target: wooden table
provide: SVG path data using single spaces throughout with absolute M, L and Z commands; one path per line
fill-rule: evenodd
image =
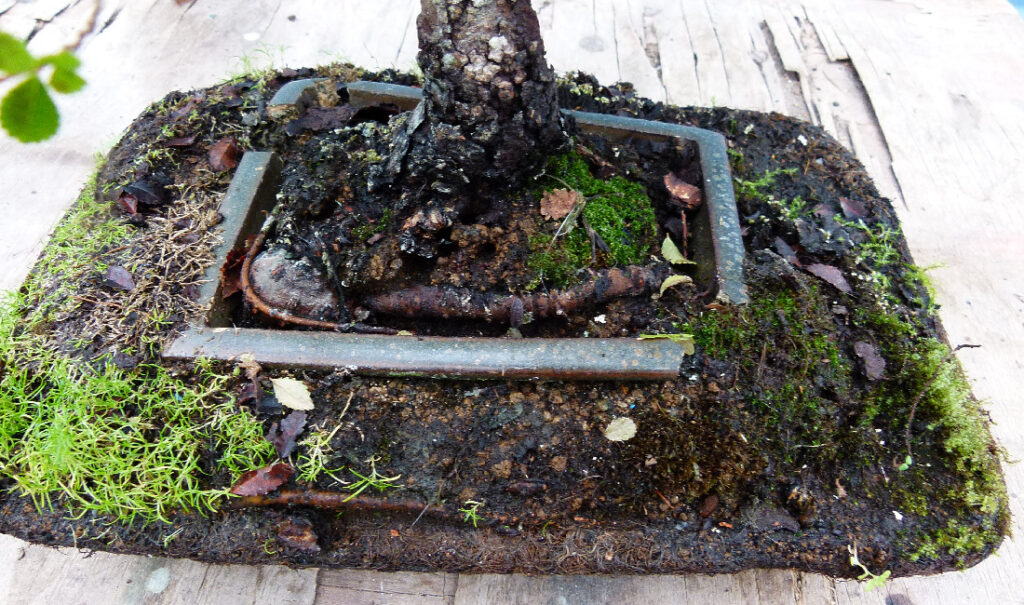
M 602 82 L 633 81 L 642 95 L 678 104 L 719 105 L 784 113 L 820 124 L 859 156 L 884 194 L 893 199 L 918 265 L 941 267 L 931 271 L 951 342 L 982 344 L 960 356 L 977 393 L 992 415 L 995 436 L 1013 461 L 1024 458 L 1024 410 L 1019 388 L 1024 386 L 1024 115 L 1024 23 L 1005 0 L 820 1 L 766 0 L 536 0 L 550 62 L 560 71 L 578 69 L 593 72 Z M 194 0 L 181 6 L 171 0 L 106 0 L 97 29 L 80 48 L 88 89 L 59 101 L 64 126 L 55 140 L 28 147 L 0 138 L 0 290 L 16 288 L 94 165 L 94 155 L 108 149 L 137 114 L 168 91 L 206 86 L 243 70 L 243 56 L 258 65 L 309 66 L 341 58 L 369 67 L 411 68 L 416 50 L 416 0 Z M 233 603 L 668 602 L 691 603 L 1024 603 L 1024 546 L 1008 539 L 996 555 L 966 572 L 891 581 L 880 591 L 865 594 L 857 583 L 790 571 L 756 571 L 720 576 L 542 577 L 391 573 L 207 565 L 181 560 L 80 553 L 29 545 L 0 535 L 0 603 Z M 94 0 L 0 0 L 0 30 L 31 38 L 32 49 L 51 52 L 73 38 Z M 1024 470 L 1013 462 L 1005 466 L 1017 536 L 1022 534 Z

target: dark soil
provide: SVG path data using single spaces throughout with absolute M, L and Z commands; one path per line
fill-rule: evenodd
M 211 170 L 208 149 L 231 136 L 241 149 L 274 149 L 287 161 L 282 214 L 264 249 L 284 249 L 290 262 L 305 261 L 335 301 L 305 312 L 322 320 L 361 322 L 424 334 L 504 336 L 512 327 L 524 336 L 629 336 L 665 332 L 693 333 L 698 351 L 685 359 L 678 379 L 661 383 L 512 382 L 369 378 L 346 373 L 283 372 L 310 385 L 315 406 L 305 431 L 332 433 L 325 472 L 309 484 L 292 477 L 282 490 L 343 492 L 340 484 L 375 467 L 402 487 L 361 493 L 382 503 L 332 510 L 301 504 L 267 506 L 175 515 L 170 524 L 126 525 L 88 514 L 74 520 L 67 509 L 39 510 L 12 490 L 0 499 L 0 529 L 34 542 L 234 563 L 283 562 L 304 565 L 460 571 L 550 573 L 733 571 L 753 567 L 787 567 L 851 577 L 848 547 L 875 573 L 919 574 L 972 565 L 996 549 L 1007 528 L 1007 507 L 996 451 L 973 399 L 949 407 L 938 385 L 963 380 L 957 365 L 946 362 L 944 336 L 889 202 L 880 196 L 858 161 L 818 128 L 777 114 L 667 106 L 636 97 L 627 83 L 605 88 L 584 75 L 561 81 L 561 106 L 705 127 L 728 136 L 748 259 L 745 272 L 753 303 L 741 308 L 714 302 L 700 285 L 682 285 L 652 301 L 649 292 L 538 321 L 486 322 L 398 316 L 372 311 L 370 297 L 415 285 L 521 295 L 588 282 L 594 272 L 621 264 L 599 250 L 591 266 L 555 284 L 530 261 L 532 239 L 552 234 L 558 223 L 540 218 L 539 198 L 554 182 L 510 194 L 501 213 L 486 214 L 468 204 L 457 223 L 442 232 L 433 259 L 404 254 L 398 234 L 404 208 L 399 198 L 367 193 L 391 108 L 349 109 L 341 84 L 356 78 L 415 84 L 408 74 L 368 74 L 338 66 L 318 70 L 290 71 L 189 93 L 174 93 L 139 117 L 113 151 L 99 178 L 110 199 L 123 199 L 127 183 L 168 194 L 132 215 L 112 205 L 141 239 L 189 187 L 224 192 L 231 172 Z M 659 224 L 642 263 L 664 275 L 672 271 L 658 251 L 667 232 L 683 250 L 688 243 L 680 222 L 694 218 L 673 204 L 662 179 L 670 171 L 693 184 L 701 183 L 692 148 L 645 143 L 618 147 L 582 136 L 577 142 L 594 174 L 606 171 L 642 182 Z M 265 102 L 284 81 L 316 74 L 333 77 L 341 97 L 284 123 L 266 119 Z M 70 337 L 99 307 L 86 304 L 53 328 L 59 345 L 88 363 L 123 350 L 124 329 L 72 347 Z M 165 289 L 183 308 L 165 338 L 200 316 L 189 306 L 197 291 L 170 278 Z M 628 441 L 610 442 L 601 431 L 616 417 L 632 418 L 639 431 Z M 266 428 L 284 415 L 271 399 L 249 401 Z M 267 325 L 246 305 L 239 305 L 238 325 Z M 79 284 L 82 296 L 110 289 L 95 275 Z M 480 502 L 476 526 L 466 520 L 467 501 Z M 221 471 L 206 480 L 227 488 L 233 479 Z M 307 447 L 300 445 L 290 460 L 301 470 Z M 121 362 L 130 366 L 154 358 L 141 354 Z M 242 394 L 246 381 L 240 375 L 233 391 Z M 116 248 L 102 259 L 115 265 Z M 901 471 L 910 448 L 914 462 Z

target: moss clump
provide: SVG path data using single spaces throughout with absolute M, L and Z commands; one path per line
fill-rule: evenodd
M 543 180 L 544 188 L 535 192 L 539 199 L 545 190 L 568 188 L 578 191 L 585 204 L 581 216 L 607 246 L 607 252 L 599 252 L 596 259 L 592 252 L 592 243 L 585 228 L 579 227 L 560 237 L 552 244 L 552 235 L 539 234 L 530 239 L 531 252 L 527 265 L 539 278 L 559 287 L 574 282 L 576 272 L 585 267 L 643 264 L 657 240 L 657 224 L 653 208 L 642 184 L 618 177 L 602 180 L 592 174 L 585 160 L 573 152 L 551 157 L 546 167 Z
M 764 430 L 766 440 L 776 442 L 780 459 L 792 464 L 799 458 L 800 449 L 812 448 L 818 461 L 837 455 L 835 436 L 838 404 L 829 393 L 848 391 L 852 367 L 837 345 L 839 338 L 826 301 L 814 286 L 809 284 L 798 291 L 762 287 L 755 290 L 752 304 L 744 308 L 728 308 L 721 311 L 706 312 L 682 327 L 693 334 L 696 343 L 708 357 L 738 365 L 737 379 L 743 383 L 742 389 L 749 394 L 747 402 L 758 420 L 751 431 Z
M 201 366 L 194 381 L 187 383 L 158 366 L 142 366 L 129 373 L 107 363 L 95 368 L 53 352 L 42 338 L 18 327 L 25 319 L 31 328 L 33 316 L 26 317 L 17 299 L 0 305 L 0 475 L 12 481 L 18 491 L 33 498 L 38 506 L 49 506 L 54 494 L 67 498 L 75 508 L 100 512 L 130 523 L 138 517 L 146 521 L 165 520 L 168 512 L 176 509 L 211 510 L 227 491 L 210 487 L 200 462 L 215 451 L 220 468 L 237 477 L 243 470 L 266 463 L 274 452 L 263 436 L 261 425 L 249 414 L 236 408 L 232 398 L 223 394 L 228 377 L 214 373 L 208 365 Z
M 225 388 L 230 377 L 217 373 L 206 363 L 181 376 L 158 366 L 141 365 L 131 371 L 119 369 L 103 357 L 87 361 L 59 352 L 59 342 L 50 337 L 53 325 L 81 312 L 75 289 L 106 267 L 96 261 L 106 250 L 130 240 L 134 229 L 110 213 L 110 204 L 95 201 L 95 175 L 68 216 L 59 224 L 46 250 L 19 295 L 0 299 L 0 481 L 44 507 L 54 499 L 65 499 L 77 512 L 94 511 L 127 522 L 165 520 L 171 510 L 211 510 L 227 491 L 211 485 L 214 473 L 220 482 L 234 479 L 243 471 L 269 462 L 274 451 L 257 420 L 237 407 Z M 163 331 L 169 321 L 154 308 L 143 325 L 149 337 Z
M 385 231 L 390 223 L 393 214 L 391 208 L 385 208 L 382 212 L 380 217 L 375 220 L 371 220 L 367 219 L 352 229 L 352 234 L 355 240 L 360 241 L 364 241 L 373 235 Z
M 121 243 L 131 234 L 134 228 L 115 218 L 110 211 L 112 204 L 96 202 L 96 187 L 97 175 L 103 164 L 100 160 L 97 170 L 88 181 L 70 213 L 57 226 L 34 271 L 36 277 L 26 284 L 31 301 L 38 305 L 35 312 L 43 321 L 49 321 L 58 315 L 70 312 L 80 304 L 75 296 L 76 285 L 81 278 L 90 273 L 102 273 L 108 268 L 102 263 L 97 263 L 95 259 L 101 252 Z

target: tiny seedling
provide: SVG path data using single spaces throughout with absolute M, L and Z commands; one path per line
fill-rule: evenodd
M 882 586 L 887 581 L 891 574 L 891 570 L 886 570 L 879 574 L 875 574 L 868 569 L 858 558 L 856 544 L 847 546 L 850 557 L 849 561 L 851 566 L 858 567 L 863 571 L 857 579 L 862 582 L 866 591 L 871 591 Z
M 367 477 L 351 469 L 348 470 L 359 479 L 345 488 L 353 492 L 344 500 L 346 502 L 356 497 L 368 488 L 372 487 L 381 492 L 400 487 L 400 486 L 394 483 L 400 478 L 400 474 L 392 477 L 386 477 L 378 472 L 375 463 L 380 459 L 374 455 L 366 461 L 371 465 L 371 471 Z
M 471 523 L 475 529 L 482 517 L 478 513 L 484 503 L 481 501 L 467 500 L 459 510 L 457 511 L 464 514 L 464 522 Z

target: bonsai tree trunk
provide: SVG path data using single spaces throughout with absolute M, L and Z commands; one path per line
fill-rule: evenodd
M 546 62 L 537 18 L 529 0 L 421 0 L 421 11 L 417 23 L 420 47 L 418 61 L 424 77 L 424 100 L 391 134 L 389 158 L 377 183 L 400 187 L 403 207 L 414 207 L 403 226 L 402 250 L 433 256 L 432 234 L 451 224 L 457 214 L 486 214 L 497 196 L 524 186 L 526 179 L 539 171 L 549 153 L 567 141 L 557 103 L 554 73 Z

